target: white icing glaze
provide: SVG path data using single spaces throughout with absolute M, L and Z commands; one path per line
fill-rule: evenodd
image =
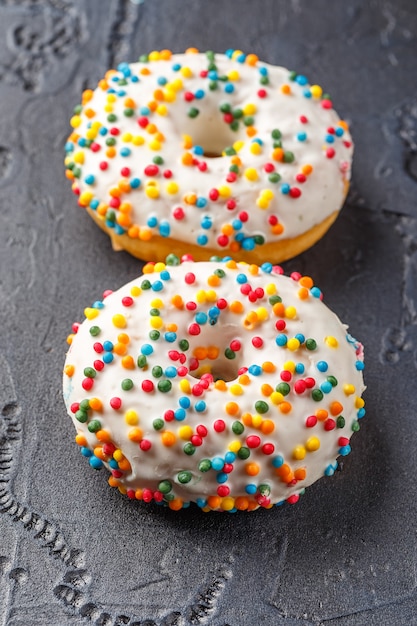
M 125 65 L 106 80 L 114 95 L 99 87 L 91 93 L 81 112 L 73 118 L 74 132 L 67 143 L 69 178 L 76 172 L 73 188 L 80 197 L 80 204 L 94 209 L 111 218 L 107 224 L 115 233 L 147 238 L 155 234 L 216 249 L 225 255 L 231 246 L 249 251 L 255 244 L 253 238 L 260 235 L 266 243 L 296 237 L 312 228 L 342 206 L 349 178 L 353 147 L 349 132 L 334 110 L 323 107 L 330 101 L 320 98 L 321 88 L 307 84 L 302 76 L 290 81 L 288 69 L 260 62 L 250 65 L 217 53 L 215 60 L 218 76 L 240 76 L 237 80 L 217 81 L 217 90 L 209 90 L 209 79 L 200 75 L 209 65 L 205 54 L 177 54 L 168 59 Z M 239 117 L 237 131 L 231 130 L 219 108 L 226 103 L 233 110 L 249 111 L 254 106 L 257 112 Z M 293 162 L 281 162 L 273 159 L 274 129 L 280 130 L 283 150 L 293 155 Z M 239 166 L 236 180 L 229 182 L 230 167 L 236 157 L 225 155 L 223 151 L 230 146 L 236 147 Z M 123 189 L 119 201 L 130 206 L 122 217 L 111 191 L 117 188 L 121 180 Z M 157 174 L 146 174 L 145 170 L 157 156 L 163 158 Z M 272 164 L 281 178 L 279 182 L 271 182 L 265 164 Z M 106 156 L 108 138 L 115 140 L 115 157 Z M 313 167 L 303 183 L 296 180 L 306 165 Z M 125 117 L 126 97 L 133 101 L 131 117 Z M 254 117 L 252 136 L 243 120 Z M 186 152 L 194 161 L 194 165 L 183 165 L 182 160 Z M 268 75 L 269 84 L 260 85 L 261 71 Z M 86 138 L 92 139 L 95 151 L 82 145 Z M 212 157 L 198 154 L 199 146 L 205 152 L 224 156 Z M 209 196 L 212 188 L 221 192 L 215 201 Z M 189 148 L 184 148 L 184 134 L 192 138 Z M 158 107 L 155 112 L 145 113 L 152 101 Z M 155 144 L 156 130 L 166 140 Z M 138 188 L 130 188 L 129 181 L 141 180 Z M 129 74 L 126 85 L 119 86 L 124 74 Z M 197 117 L 189 117 L 190 109 L 198 109 Z M 183 217 L 174 216 L 179 207 L 183 210 Z M 240 214 L 247 211 L 248 219 L 242 222 Z M 252 180 L 244 174 L 249 170 L 257 180 Z M 290 94 L 282 93 L 283 85 L 288 85 Z M 107 169 L 103 172 L 98 164 L 107 162 Z M 118 118 L 113 122 L 107 120 L 109 114 Z M 328 150 L 335 152 L 331 159 L 326 156 Z M 129 175 L 122 175 L 123 168 L 129 168 Z M 228 238 L 220 242 L 218 238 L 223 233 Z M 267 97 L 258 97 L 260 88 Z
M 172 488 L 168 497 L 175 497 L 174 508 L 193 500 L 206 509 L 209 496 L 218 496 L 218 488 L 229 487 L 230 494 L 210 501 L 215 509 L 241 508 L 271 505 L 285 500 L 294 501 L 299 493 L 323 475 L 333 473 L 338 455 L 349 453 L 348 441 L 363 412 L 362 346 L 347 334 L 346 326 L 324 305 L 310 279 L 277 275 L 275 268 L 231 263 L 189 263 L 148 274 L 126 285 L 86 311 L 87 319 L 81 324 L 68 352 L 64 377 L 65 402 L 87 453 L 102 445 L 104 432 L 114 446 L 104 460 L 107 467 L 115 448 L 115 457 L 129 460 L 131 468 L 117 474 L 112 483 L 130 496 L 148 499 L 161 499 L 160 481 L 170 481 Z M 220 458 L 258 441 L 252 437 L 259 437 L 259 445 L 251 449 L 249 458 L 231 460 L 232 472 L 223 474 L 213 468 L 204 472 L 199 470 L 200 460 Z M 74 414 L 80 402 L 97 398 L 103 406 L 85 412 L 86 423 L 79 422 Z M 198 434 L 198 426 L 204 426 L 201 445 L 193 446 L 193 454 L 184 453 L 184 446 L 190 448 L 190 434 Z M 214 382 L 208 378 L 205 389 L 200 385 L 208 371 L 227 382 Z M 286 478 L 277 474 L 280 462 L 288 465 L 292 473 Z M 292 373 L 287 395 L 280 385 L 288 372 Z M 166 431 L 173 433 L 174 445 L 163 445 Z M 120 384 L 127 378 L 133 383 L 132 389 L 124 390 Z M 153 392 L 143 391 L 143 381 L 152 381 Z M 172 384 L 170 391 L 158 391 L 158 383 L 166 386 L 167 380 Z M 134 442 L 128 436 L 135 427 L 141 431 Z M 151 350 L 145 363 L 137 364 L 137 358 Z M 103 366 L 104 354 L 113 354 L 113 361 Z M 190 482 L 180 484 L 179 475 L 185 471 Z M 158 340 L 149 338 L 149 331 L 160 331 Z M 254 463 L 256 475 L 248 474 L 248 463 Z M 255 494 L 247 495 L 247 485 L 255 485 Z M 218 419 L 223 421 L 224 431 L 216 431 Z M 112 342 L 114 350 L 105 352 L 99 346 L 111 348 L 106 342 Z M 259 485 L 266 486 L 267 495 L 259 493 Z M 215 276 L 214 270 L 224 270 L 224 277 Z M 322 399 L 314 400 L 312 396 L 321 390 Z M 195 282 L 187 283 L 189 273 L 195 275 Z M 244 432 L 239 435 L 235 430 L 245 423 Z M 298 381 L 306 381 L 307 387 L 303 392 Z M 283 304 L 269 302 L 278 295 Z M 189 342 L 189 349 L 179 342 L 185 339 Z M 282 330 L 276 328 L 285 321 L 286 327 Z M 137 423 L 132 417 L 132 410 L 137 413 Z M 308 339 L 315 339 L 316 347 L 312 346 Z M 297 347 L 296 334 L 301 342 Z

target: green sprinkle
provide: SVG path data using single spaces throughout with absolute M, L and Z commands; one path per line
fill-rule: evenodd
M 161 418 L 156 418 L 153 422 L 153 428 L 156 430 L 161 430 L 164 426 L 165 424 L 163 419 Z
M 146 279 L 141 282 L 141 289 L 144 290 L 149 290 L 151 288 L 151 284 L 149 280 Z
M 358 421 L 356 419 L 352 424 L 352 431 L 354 432 L 358 432 L 360 429 L 360 425 Z
M 180 265 L 180 259 L 177 255 L 173 254 L 169 254 L 166 258 L 166 265 L 172 266 L 176 266 Z
M 287 163 L 291 163 L 294 161 L 295 157 L 292 151 L 285 151 L 284 154 L 284 162 Z
M 192 443 L 188 442 L 184 445 L 183 449 L 184 453 L 190 456 L 194 454 L 196 449 L 195 447 Z
M 225 349 L 224 353 L 227 359 L 232 360 L 236 358 L 236 353 L 230 348 L 226 348 L 226 351 Z
M 177 475 L 178 482 L 182 483 L 180 484 L 185 484 L 190 482 L 192 478 L 192 473 L 189 471 L 184 470 L 184 471 L 179 472 Z
M 234 110 L 233 110 L 232 114 L 233 114 L 234 119 L 239 119 L 243 117 L 243 113 L 242 109 L 238 108 Z
M 75 417 L 79 422 L 83 423 L 87 422 L 88 418 L 88 415 L 86 411 L 80 409 L 75 413 Z
M 232 156 L 236 154 L 236 150 L 232 147 L 227 147 L 224 149 L 224 153 L 228 156 Z
M 88 430 L 93 433 L 94 433 L 100 430 L 102 426 L 101 427 L 101 422 L 98 420 L 92 420 L 88 425 Z
M 273 305 L 272 306 L 277 303 L 281 303 L 282 302 L 282 298 L 280 296 L 276 295 L 272 295 L 269 299 L 269 304 Z
M 100 327 L 96 326 L 92 326 L 89 331 L 92 336 L 97 336 L 99 335 L 101 331 Z
M 337 379 L 334 376 L 330 375 L 328 376 L 327 377 L 327 381 L 333 386 L 331 387 L 336 387 L 338 383 Z
M 105 141 L 106 145 L 109 146 L 114 146 L 116 143 L 116 139 L 113 137 L 108 137 Z
M 147 63 L 148 61 L 148 55 L 146 54 L 142 54 L 144 55 L 140 55 L 138 61 L 143 63 Z
M 276 387 L 276 391 L 280 393 L 285 396 L 289 394 L 290 390 L 290 386 L 289 384 L 285 382 L 280 382 Z
M 307 349 L 313 351 L 317 348 L 317 344 L 315 340 L 311 338 L 308 338 L 305 343 Z
M 264 401 L 257 401 L 255 404 L 255 410 L 260 414 L 264 414 L 268 412 L 269 410 L 269 405 Z
M 208 459 L 202 459 L 199 464 L 198 467 L 199 471 L 202 472 L 206 472 L 210 470 L 211 468 L 211 461 Z
M 229 126 L 231 130 L 236 131 L 239 129 L 239 122 L 236 120 L 234 120 Z
M 314 389 L 312 392 L 312 399 L 317 402 L 321 401 L 323 398 L 323 392 L 319 389 Z
M 159 378 L 161 377 L 163 373 L 163 369 L 162 367 L 157 365 L 152 368 L 152 374 L 155 378 Z
M 172 485 L 170 481 L 166 479 L 164 480 L 162 480 L 158 485 L 158 490 L 165 495 L 169 493 L 172 489 Z
M 289 78 L 289 80 L 293 81 L 295 80 L 297 76 L 297 72 L 295 71 L 290 71 Z
M 164 164 L 164 160 L 160 155 L 156 155 L 153 159 L 153 163 L 157 165 L 160 165 Z
M 81 104 L 77 105 L 76 105 L 73 110 L 74 114 L 78 115 L 79 114 L 82 112 L 82 108 L 83 108 Z
M 268 85 L 269 83 L 269 77 L 267 76 L 262 76 L 260 79 L 260 84 L 264 85 Z
M 160 310 L 156 308 L 151 308 L 149 314 L 150 312 L 150 316 L 159 316 L 160 314 Z
M 345 423 L 345 418 L 341 415 L 339 415 L 336 420 L 337 428 L 344 428 L 346 421 Z
M 241 460 L 245 460 L 249 458 L 250 454 L 250 450 L 248 447 L 242 446 L 237 453 L 237 455 Z
M 232 425 L 232 432 L 237 435 L 239 435 L 243 433 L 245 429 L 244 425 L 239 421 L 235 421 Z
M 278 129 L 274 129 L 271 134 L 272 138 L 276 140 L 277 140 L 281 139 L 282 135 L 281 131 Z
M 280 173 L 274 172 L 268 176 L 268 180 L 272 183 L 278 183 L 281 179 Z
M 209 90 L 213 91 L 218 89 L 218 85 L 217 81 L 210 81 L 209 84 Z
M 143 368 L 147 366 L 147 359 L 145 355 L 140 355 L 137 360 L 137 363 L 138 367 Z
M 96 374 L 97 373 L 95 369 L 90 367 L 86 367 L 84 370 L 84 376 L 88 377 L 89 378 L 95 378 Z
M 189 349 L 189 344 L 188 340 L 184 339 L 183 339 L 179 341 L 179 346 L 181 350 L 186 351 Z
M 231 105 L 228 103 L 224 103 L 219 106 L 221 113 L 230 113 L 232 109 Z
M 123 112 L 126 117 L 131 117 L 133 116 L 135 112 L 133 108 L 125 108 Z
M 251 126 L 253 126 L 255 122 L 254 117 L 250 116 L 245 116 L 243 120 L 243 124 L 248 127 Z
M 217 269 L 214 271 L 214 275 L 218 276 L 220 278 L 224 278 L 226 275 L 225 271 L 221 269 Z
M 265 242 L 265 238 L 261 235 L 257 234 L 259 235 L 255 235 L 253 238 L 256 245 L 263 245 Z
M 187 115 L 191 118 L 196 118 L 199 114 L 200 110 L 194 107 L 191 107 L 188 111 Z
M 132 389 L 134 385 L 132 380 L 128 378 L 122 381 L 121 386 L 124 391 L 128 391 Z
M 166 380 L 159 380 L 157 386 L 159 391 L 163 392 L 161 393 L 166 393 L 170 391 L 172 387 L 172 385 L 171 381 L 164 379 Z
M 80 402 L 79 407 L 81 410 L 86 411 L 90 410 L 90 401 L 87 399 L 85 399 Z
M 271 491 L 271 489 L 269 485 L 267 484 L 260 484 L 258 487 L 258 489 L 259 493 L 263 496 L 269 496 Z
M 156 330 L 151 330 L 149 333 L 149 338 L 153 341 L 157 341 L 160 337 L 160 332 Z

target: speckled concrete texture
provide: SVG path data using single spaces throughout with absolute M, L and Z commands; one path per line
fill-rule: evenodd
M 417 428 L 415 404 L 417 367 L 417 10 L 414 0 L 381 1 L 271 0 L 144 0 L 1 0 L 0 7 L 0 625 L 4 626 L 251 626 L 258 624 L 285 626 L 411 626 L 417 624 L 416 558 Z M 232 47 L 255 53 L 265 61 L 298 70 L 331 93 L 337 111 L 349 121 L 356 146 L 351 191 L 338 221 L 317 245 L 283 267 L 313 275 L 327 302 L 366 346 L 367 414 L 339 473 L 310 487 L 297 505 L 247 514 L 204 514 L 194 507 L 178 513 L 130 502 L 108 486 L 104 472 L 94 472 L 79 453 L 61 396 L 61 375 L 71 323 L 107 288 L 114 289 L 140 273 L 141 263 L 124 253 L 114 253 L 107 238 L 78 206 L 63 173 L 63 145 L 70 130 L 68 121 L 84 87 L 94 87 L 107 68 L 154 49 L 169 48 L 178 53 L 190 46 L 221 51 Z

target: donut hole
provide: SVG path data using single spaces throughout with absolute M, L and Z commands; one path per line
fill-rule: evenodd
M 224 122 L 217 111 L 212 111 L 204 112 L 202 110 L 197 120 L 193 120 L 184 129 L 192 139 L 193 146 L 198 146 L 202 149 L 204 157 L 208 159 L 218 159 L 224 156 L 224 151 L 232 146 L 237 141 L 246 139 L 246 135 L 242 129 L 235 131 L 231 130 L 230 126 Z
M 200 379 L 204 374 L 209 373 L 213 376 L 214 381 L 222 380 L 225 382 L 229 382 L 237 379 L 241 365 L 240 364 L 240 359 L 229 359 L 225 358 L 219 358 L 211 362 L 207 362 L 207 360 L 201 361 L 198 369 L 192 373 L 193 377 Z
M 232 324 L 229 325 L 224 325 L 215 331 L 213 327 L 207 326 L 203 332 L 199 337 L 199 341 L 194 343 L 191 348 L 191 352 L 194 360 L 193 366 L 190 370 L 190 374 L 195 378 L 199 379 L 205 374 L 212 374 L 214 381 L 221 380 L 228 382 L 238 379 L 239 371 L 244 364 L 243 347 L 243 341 L 238 338 L 237 327 Z M 238 346 L 238 350 L 234 349 Z

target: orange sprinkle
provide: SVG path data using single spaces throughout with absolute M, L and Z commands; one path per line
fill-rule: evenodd
M 166 331 L 171 332 L 176 332 L 178 328 L 176 323 L 167 323 L 165 326 Z
M 299 281 L 300 286 L 306 287 L 306 288 L 310 289 L 313 287 L 314 283 L 312 278 L 308 276 L 304 276 L 300 278 Z
M 251 381 L 250 380 L 249 376 L 247 374 L 243 374 L 239 376 L 238 382 L 243 385 L 249 385 Z
M 292 406 L 291 403 L 285 401 L 278 404 L 279 408 L 282 413 L 287 414 L 292 410 Z
M 224 224 L 221 230 L 224 235 L 230 236 L 233 234 L 234 230 L 232 225 L 230 224 Z
M 249 503 L 249 499 L 244 496 L 240 496 L 235 499 L 235 506 L 237 509 L 242 511 L 248 509 Z
M 173 305 L 174 306 L 179 309 L 183 309 L 184 305 L 181 295 L 177 294 L 172 297 L 171 302 Z
M 248 65 L 255 66 L 259 60 L 257 55 L 252 53 L 250 54 L 248 54 L 245 60 Z
M 95 411 L 101 411 L 102 409 L 102 401 L 99 399 L 94 397 L 89 400 L 90 408 Z
M 234 313 L 242 313 L 244 309 L 242 302 L 238 301 L 232 301 L 229 306 L 230 310 Z
M 82 94 L 82 101 L 81 99 L 82 105 L 84 105 L 89 101 L 90 101 L 93 96 L 94 91 L 90 89 L 86 89 Z
M 125 458 L 118 462 L 119 468 L 120 470 L 125 471 L 131 471 L 131 465 L 127 458 Z
M 119 482 L 115 477 L 111 476 L 110 476 L 108 480 L 108 484 L 112 487 L 119 487 Z
M 278 302 L 274 304 L 272 308 L 274 314 L 278 317 L 284 317 L 285 315 L 285 306 L 282 302 Z
M 219 508 L 221 503 L 221 498 L 218 496 L 209 496 L 207 500 L 207 503 L 210 508 L 214 510 L 215 509 Z
M 218 358 L 219 352 L 219 348 L 216 347 L 218 346 L 209 346 L 207 350 L 207 356 L 210 360 L 214 360 Z
M 257 133 L 256 127 L 250 126 L 246 128 L 246 133 L 248 137 L 252 137 L 256 135 Z
M 267 361 L 263 363 L 262 366 L 263 371 L 268 372 L 266 373 L 271 373 L 276 371 L 276 367 L 273 362 Z M 272 391 L 271 392 L 272 394 Z
M 131 355 L 127 355 L 123 357 L 121 361 L 122 367 L 126 369 L 134 369 L 135 367 L 135 362 L 132 356 Z
M 286 84 L 283 84 L 281 87 L 281 92 L 286 95 L 289 95 L 291 93 L 291 89 L 290 85 Z
M 118 184 L 119 189 L 123 192 L 128 194 L 131 190 L 130 182 L 126 179 L 121 179 Z M 119 207 L 119 211 L 125 212 L 125 213 L 130 211 L 132 206 L 128 203 L 121 203 L 123 204 Z
M 232 241 L 230 244 L 229 249 L 233 252 L 238 252 L 241 248 L 241 247 L 240 243 L 236 241 Z
M 103 429 L 99 429 L 95 434 L 96 434 L 96 438 L 103 443 L 110 443 L 111 441 L 111 437 L 109 432 Z
M 163 101 L 164 99 L 164 94 L 162 90 L 160 89 L 156 89 L 153 94 L 154 99 L 157 101 Z
M 123 343 L 116 343 L 114 346 L 114 352 L 120 356 L 122 356 L 126 354 L 127 350 L 127 346 Z
M 131 220 L 130 216 L 122 213 L 121 213 L 117 216 L 117 220 L 116 220 L 119 225 L 125 228 L 128 228 L 131 224 Z
M 75 438 L 76 443 L 80 446 L 85 447 L 88 445 L 87 439 L 86 438 L 82 433 L 78 433 Z
M 172 446 L 176 442 L 176 438 L 175 434 L 169 431 L 165 431 L 167 432 L 162 433 L 161 438 L 163 445 L 168 447 Z
M 185 52 L 187 54 L 198 54 L 199 50 L 198 49 L 194 47 L 189 47 L 191 48 L 187 48 Z
M 183 500 L 180 498 L 174 498 L 173 500 L 169 501 L 169 508 L 172 510 L 177 511 L 181 509 L 183 505 Z
M 216 389 L 221 391 L 225 391 L 227 390 L 227 386 L 224 380 L 217 380 L 214 385 Z
M 268 397 L 272 394 L 274 390 L 272 386 L 268 384 L 263 384 L 261 387 L 261 392 L 264 396 Z
M 273 432 L 275 429 L 275 423 L 271 420 L 266 419 L 262 421 L 260 428 L 261 432 L 265 434 L 269 434 Z
M 301 287 L 298 291 L 297 293 L 298 297 L 302 300 L 305 300 L 309 298 L 309 290 L 305 287 Z
M 128 438 L 132 441 L 139 443 L 142 439 L 143 437 L 143 431 L 139 428 L 138 427 L 134 427 L 129 430 L 128 434 Z
M 151 231 L 147 229 L 141 228 L 139 232 L 139 239 L 143 241 L 149 241 L 151 238 L 152 240 L 152 233 Z
M 252 415 L 249 413 L 244 413 L 241 418 L 242 421 L 245 426 L 250 427 L 252 426 Z
M 313 169 L 313 166 L 309 164 L 305 164 L 307 165 L 302 166 L 301 170 L 303 174 L 307 176 L 312 173 Z
M 324 409 L 318 409 L 315 413 L 315 415 L 319 421 L 324 421 L 326 420 L 328 416 L 328 412 Z
M 335 401 L 330 404 L 330 411 L 331 415 L 336 416 L 343 412 L 343 406 L 340 402 L 336 401 Z
M 208 284 L 209 285 L 213 287 L 217 286 L 220 284 L 221 280 L 217 275 L 213 274 L 214 275 L 209 276 L 207 280 Z
M 197 195 L 194 193 L 189 193 L 184 196 L 184 202 L 187 204 L 191 205 L 195 205 L 197 201 Z
M 96 113 L 93 109 L 89 108 L 83 111 L 86 116 L 86 117 L 90 119 L 96 115 Z
M 272 226 L 271 225 L 271 230 L 272 234 L 279 235 L 284 231 L 284 228 L 282 224 L 279 223 Z
M 259 465 L 258 464 L 254 462 L 250 462 L 245 465 L 245 472 L 250 476 L 255 476 L 259 473 L 260 469 Z
M 307 474 L 305 468 L 300 468 L 296 470 L 295 469 L 294 475 L 295 479 L 300 481 L 305 479 Z
M 100 446 L 98 446 L 94 448 L 94 455 L 100 459 L 100 460 L 104 461 L 108 460 L 109 456 L 104 453 L 102 447 Z
M 272 159 L 276 161 L 282 162 L 284 159 L 284 150 L 281 148 L 275 148 L 272 153 Z
M 64 369 L 64 373 L 69 377 L 72 377 L 74 373 L 75 369 L 76 368 L 72 365 L 66 365 Z
M 208 352 L 206 347 L 201 346 L 196 348 L 195 348 L 193 352 L 193 356 L 199 360 L 203 360 L 207 358 Z
M 260 506 L 258 504 L 255 500 L 249 500 L 248 509 L 246 510 L 251 511 L 256 509 Z
M 193 155 L 189 152 L 185 152 L 182 156 L 181 161 L 183 165 L 187 166 L 191 166 L 193 161 Z
M 240 409 L 239 405 L 235 402 L 231 401 L 232 402 L 228 402 L 225 407 L 226 412 L 230 415 L 236 416 L 239 413 Z
M 108 158 L 113 158 L 115 157 L 117 152 L 115 148 L 113 147 L 109 147 L 108 149 L 107 147 L 106 153 L 105 153 Z

